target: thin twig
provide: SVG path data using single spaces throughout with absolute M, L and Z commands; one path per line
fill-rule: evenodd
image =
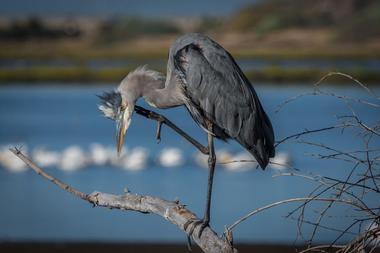
M 288 199 L 276 202 L 257 209 L 251 212 L 250 212 L 235 222 L 226 229 L 231 230 L 233 229 L 242 222 L 249 218 L 250 217 L 267 209 L 269 209 L 273 207 L 287 203 L 297 202 L 312 201 L 310 200 L 317 201 L 328 202 L 332 202 L 334 201 L 339 203 L 351 205 L 357 207 L 361 209 L 363 207 L 358 204 L 350 200 L 339 199 L 333 198 L 323 198 L 303 197 L 299 197 L 301 198 L 296 198 Z
M 374 95 L 373 91 L 371 90 L 364 84 L 355 78 L 350 75 L 349 75 L 345 73 L 339 72 L 329 72 L 321 78 L 318 82 L 313 85 L 316 86 L 316 87 L 322 84 L 322 82 L 329 78 L 329 77 L 334 76 L 342 76 L 347 78 L 353 81 L 360 86 L 366 90 L 370 95 Z
M 282 139 L 281 140 L 276 142 L 275 147 L 276 147 L 282 143 L 290 139 L 294 138 L 296 139 L 304 135 L 325 131 L 331 130 L 343 127 L 346 125 L 336 125 L 338 126 L 333 126 L 321 128 L 320 129 L 308 130 L 306 128 L 306 130 L 299 133 L 294 134 L 286 137 Z

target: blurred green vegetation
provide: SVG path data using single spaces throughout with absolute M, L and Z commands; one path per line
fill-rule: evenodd
M 320 28 L 327 28 L 332 30 L 337 36 L 337 40 L 344 40 L 361 41 L 380 36 L 380 1 L 376 0 L 344 0 L 346 1 L 322 0 L 318 1 L 312 0 L 267 0 L 243 9 L 230 18 L 226 24 L 229 29 L 242 32 L 253 31 L 260 34 L 263 34 L 275 31 L 293 28 L 309 29 Z
M 169 47 L 160 47 L 148 48 L 125 45 L 121 49 L 119 45 L 115 46 L 93 45 L 91 46 L 72 44 L 48 43 L 39 41 L 38 43 L 28 43 L 26 46 L 23 42 L 6 43 L 0 44 L 0 60 L 8 60 L 21 59 L 30 60 L 37 59 L 41 60 L 56 59 L 65 59 L 73 61 L 79 64 L 94 59 L 129 59 L 133 60 L 138 59 L 142 60 L 147 59 L 166 59 L 168 54 Z M 380 58 L 380 50 L 364 47 L 353 47 L 348 48 L 344 47 L 320 48 L 262 48 L 258 47 L 246 48 L 233 48 L 229 51 L 235 58 L 282 59 L 344 59 L 351 60 Z
M 194 31 L 195 32 L 201 33 L 205 33 L 214 31 L 218 31 L 225 26 L 225 21 L 223 18 L 217 17 L 202 17 L 200 20 L 199 24 L 195 26 Z
M 374 3 L 361 8 L 356 12 L 348 19 L 340 25 L 337 31 L 337 38 L 342 41 L 347 39 L 350 41 L 354 41 L 359 43 L 364 40 L 364 41 L 373 38 L 380 38 L 380 1 L 370 1 Z
M 25 20 L 13 20 L 8 26 L 0 28 L 0 40 L 11 40 L 23 41 L 31 39 L 46 39 L 48 40 L 66 38 L 77 38 L 81 36 L 81 32 L 78 27 L 70 22 L 68 22 L 64 25 L 60 27 L 56 28 L 51 27 L 47 26 L 44 22 L 37 17 L 31 17 Z
M 0 82 L 5 83 L 20 81 L 57 81 L 112 82 L 120 80 L 130 69 L 126 68 L 114 68 L 95 70 L 85 66 L 93 59 L 124 59 L 142 62 L 154 59 L 166 59 L 170 45 L 178 35 L 188 32 L 202 32 L 210 35 L 229 50 L 235 58 L 288 59 L 346 59 L 350 61 L 361 59 L 380 59 L 380 0 L 264 0 L 243 8 L 229 17 L 171 18 L 115 17 L 88 19 L 84 18 L 48 19 L 35 17 L 17 18 L 0 24 L 0 61 L 65 59 L 74 64 L 70 67 L 50 67 L 32 66 L 19 69 L 0 67 Z M 314 69 L 267 67 L 263 69 L 245 72 L 253 80 L 282 82 L 280 81 L 315 81 L 330 70 L 319 68 Z M 380 73 L 373 70 L 355 69 L 348 73 L 363 81 L 380 84 Z
M 147 36 L 169 34 L 176 34 L 180 32 L 180 29 L 176 25 L 171 22 L 167 20 L 153 19 L 147 19 L 135 17 L 125 17 L 121 18 L 115 18 L 111 19 L 101 22 L 98 28 L 96 39 L 95 42 L 105 43 L 124 40 L 132 39 L 142 35 Z

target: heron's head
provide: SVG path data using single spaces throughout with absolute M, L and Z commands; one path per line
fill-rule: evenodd
M 103 95 L 97 96 L 101 99 L 101 104 L 98 108 L 103 112 L 104 116 L 108 118 L 116 121 L 117 135 L 117 151 L 119 155 L 121 151 L 124 143 L 124 137 L 128 128 L 130 124 L 132 115 L 134 110 L 134 101 L 128 101 L 128 98 L 123 97 L 119 91 L 113 91 L 111 92 L 104 92 Z

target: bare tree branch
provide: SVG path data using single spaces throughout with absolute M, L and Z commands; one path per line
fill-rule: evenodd
M 321 78 L 318 82 L 314 84 L 314 86 L 318 86 L 320 85 L 326 80 L 330 77 L 333 76 L 342 76 L 349 79 L 353 81 L 368 92 L 370 95 L 374 96 L 374 94 L 372 90 L 371 90 L 364 84 L 355 78 L 350 75 L 346 74 L 347 73 L 337 72 L 329 72 Z
M 369 95 L 378 100 L 380 100 L 380 97 L 379 97 L 370 89 L 364 84 L 350 75 L 344 73 L 338 72 L 329 72 L 321 78 L 318 82 L 314 84 L 314 91 L 301 94 L 292 97 L 286 100 L 278 106 L 276 110 L 275 111 L 276 113 L 280 111 L 286 105 L 292 102 L 297 100 L 302 97 L 309 96 L 325 95 L 334 97 L 339 99 L 348 100 L 359 103 L 363 104 L 377 108 L 380 108 L 380 104 L 370 102 L 365 100 L 352 98 L 350 97 L 334 94 L 336 93 L 328 93 L 323 91 L 319 88 L 323 82 L 332 76 L 341 76 L 353 81 L 357 84 L 362 88 L 366 90 Z
M 184 224 L 190 220 L 198 218 L 194 214 L 178 201 L 169 201 L 157 197 L 144 195 L 133 194 L 128 192 L 122 195 L 116 195 L 107 193 L 95 192 L 88 194 L 82 192 L 61 181 L 50 175 L 40 168 L 19 150 L 15 148 L 9 150 L 23 161 L 39 175 L 47 179 L 69 193 L 90 203 L 94 206 L 104 207 L 126 211 L 134 211 L 146 214 L 156 214 L 175 225 L 186 233 L 188 232 L 184 230 Z M 197 245 L 206 253 L 233 253 L 238 251 L 232 247 L 230 242 L 224 240 L 217 235 L 210 227 L 206 227 L 202 233 L 200 238 L 197 237 L 197 231 L 193 233 L 192 238 Z M 198 226 L 195 230 L 199 228 Z
M 379 97 L 365 85 L 351 76 L 341 72 L 330 72 L 319 80 L 314 86 L 314 91 L 298 95 L 290 98 L 278 106 L 277 112 L 289 103 L 306 96 L 328 96 L 338 99 L 346 104 L 349 114 L 342 116 L 337 116 L 337 122 L 335 126 L 328 127 L 312 130 L 307 129 L 277 141 L 276 147 L 285 142 L 292 139 L 297 139 L 312 133 L 317 133 L 321 134 L 334 129 L 341 129 L 342 132 L 349 128 L 353 137 L 361 139 L 364 145 L 362 149 L 354 150 L 349 146 L 343 151 L 326 143 L 318 143 L 308 140 L 297 140 L 296 144 L 308 145 L 317 150 L 309 155 L 319 159 L 330 160 L 340 160 L 348 163 L 351 168 L 347 168 L 348 175 L 341 174 L 337 178 L 290 172 L 282 173 L 273 176 L 296 176 L 315 182 L 316 186 L 306 197 L 282 200 L 254 210 L 239 219 L 227 228 L 225 233 L 230 233 L 237 225 L 258 213 L 277 206 L 293 202 L 303 203 L 289 213 L 286 217 L 297 221 L 297 242 L 300 238 L 307 243 L 307 247 L 301 252 L 325 252 L 356 253 L 373 252 L 380 244 L 380 208 L 377 203 L 372 202 L 374 198 L 379 197 L 380 181 L 380 150 L 378 146 L 380 134 L 380 120 L 370 124 L 363 121 L 355 111 L 353 105 L 358 104 L 364 105 L 376 110 L 380 108 Z M 342 76 L 355 82 L 369 94 L 370 99 L 355 98 L 326 91 L 319 88 L 323 81 L 334 75 Z M 321 229 L 329 230 L 338 233 L 332 243 L 325 245 L 315 245 L 316 234 Z M 345 227 L 333 226 L 328 221 L 332 218 L 346 218 L 351 220 Z M 330 211 L 339 203 L 346 206 L 344 215 L 331 216 Z M 303 230 L 309 231 L 304 228 L 304 224 L 312 225 L 311 233 L 305 238 Z M 344 241 L 347 234 L 351 239 L 348 243 Z M 316 202 L 322 202 L 327 204 L 310 205 Z M 234 162 L 249 162 L 249 160 L 231 161 Z M 306 213 L 314 218 L 306 219 Z M 339 168 L 343 174 L 346 171 Z M 296 171 L 302 171 L 298 167 Z M 341 166 L 346 166 L 343 162 Z
M 276 147 L 282 143 L 288 140 L 293 138 L 297 139 L 302 136 L 305 135 L 320 132 L 322 132 L 339 128 L 345 127 L 345 125 L 335 125 L 337 126 L 333 126 L 316 129 L 310 130 L 307 129 L 301 132 L 288 136 L 284 138 L 279 141 L 276 142 L 275 147 Z
M 364 208 L 359 204 L 350 200 L 339 199 L 335 198 L 322 198 L 306 197 L 302 197 L 300 198 L 296 198 L 288 199 L 276 202 L 257 209 L 251 212 L 250 212 L 238 220 L 228 227 L 227 226 L 227 230 L 231 230 L 233 229 L 242 222 L 254 215 L 263 211 L 279 205 L 282 205 L 286 203 L 297 202 L 313 201 L 328 202 L 336 202 L 351 205 L 360 209 Z

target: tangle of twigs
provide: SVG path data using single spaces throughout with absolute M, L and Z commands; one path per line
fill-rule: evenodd
M 353 108 L 358 104 L 380 112 L 380 98 L 369 88 L 358 80 L 347 74 L 339 72 L 330 72 L 314 84 L 314 91 L 292 97 L 278 106 L 276 112 L 280 111 L 286 105 L 296 100 L 310 96 L 329 96 L 343 102 L 347 107 L 348 114 L 337 116 L 335 125 L 313 130 L 306 129 L 283 138 L 276 142 L 276 147 L 291 140 L 296 140 L 294 145 L 305 145 L 316 151 L 310 154 L 311 158 L 320 159 L 334 165 L 334 161 L 340 161 L 345 167 L 338 178 L 320 175 L 308 172 L 301 173 L 302 169 L 286 166 L 289 170 L 278 174 L 273 177 L 286 176 L 298 177 L 310 181 L 317 186 L 306 196 L 279 201 L 254 210 L 240 218 L 227 228 L 225 233 L 229 233 L 245 220 L 271 208 L 289 203 L 301 203 L 290 211 L 286 217 L 296 220 L 298 229 L 297 236 L 306 240 L 307 247 L 301 252 L 335 252 L 344 253 L 373 252 L 380 244 L 380 201 L 374 203 L 374 199 L 380 200 L 380 120 L 370 123 L 362 119 Z M 321 89 L 321 85 L 331 76 L 339 76 L 350 79 L 368 94 L 368 99 L 361 99 L 338 94 Z M 329 131 L 348 131 L 351 136 L 359 139 L 363 147 L 359 149 L 352 147 L 338 148 L 325 143 L 306 139 L 312 134 L 321 135 Z M 327 231 L 334 232 L 337 236 L 329 244 L 320 245 L 316 242 L 319 231 Z M 343 205 L 346 211 L 337 216 L 331 215 L 332 211 L 338 205 Z M 330 222 L 331 219 L 343 219 L 347 222 L 339 227 Z M 306 226 L 310 229 L 308 235 L 303 234 Z

